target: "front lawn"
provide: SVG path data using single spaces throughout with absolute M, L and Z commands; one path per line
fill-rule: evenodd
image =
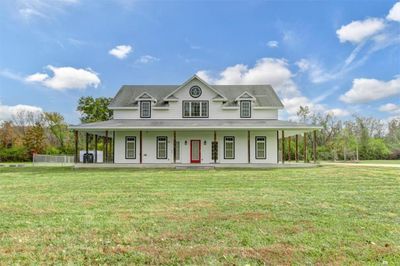
M 400 169 L 325 166 L 311 169 L 239 170 L 135 170 L 130 169 L 108 170 L 72 170 L 68 168 L 0 168 L 0 264 L 65 264 L 69 262 L 80 264 L 249 264 L 343 264 L 378 265 L 386 261 L 392 266 L 400 261 L 400 188 Z

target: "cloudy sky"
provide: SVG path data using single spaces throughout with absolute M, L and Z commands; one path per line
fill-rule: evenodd
M 307 105 L 318 112 L 331 112 L 343 118 L 349 118 L 353 113 L 385 119 L 400 115 L 400 2 L 386 0 L 364 1 L 204 1 L 142 1 L 116 0 L 102 1 L 80 0 L 2 0 L 0 4 L 0 120 L 9 119 L 12 114 L 22 109 L 53 111 L 62 113 L 70 123 L 77 123 L 80 115 L 75 111 L 77 100 L 80 96 L 114 96 L 122 84 L 180 84 L 195 73 L 212 84 L 270 84 L 276 89 L 288 110 L 281 113 L 281 118 L 293 118 L 300 105 Z

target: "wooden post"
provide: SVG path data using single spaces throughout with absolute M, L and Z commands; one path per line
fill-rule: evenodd
M 139 138 L 140 136 L 139 144 L 140 142 L 139 157 L 140 164 L 142 164 L 143 160 L 143 156 L 142 152 L 143 150 L 142 145 L 143 147 L 142 142 L 143 144 L 142 139 L 142 131 L 140 131 Z
M 298 150 L 298 136 L 296 133 L 295 142 L 295 159 L 297 163 L 299 161 Z
M 96 133 L 94 136 L 94 140 L 95 144 L 93 145 L 95 145 L 94 150 L 95 150 L 94 155 L 94 161 L 96 164 L 98 160 L 97 156 L 98 148 L 98 137 Z
M 284 164 L 285 160 L 285 141 L 284 130 L 282 130 L 282 164 Z
M 307 133 L 304 133 L 304 144 L 303 151 L 304 163 L 307 163 Z
M 317 161 L 317 152 L 316 133 L 317 133 L 315 129 L 313 132 L 313 159 L 315 164 Z
M 76 130 L 74 131 L 75 139 L 75 163 L 79 163 L 79 157 L 78 142 L 78 131 Z
M 86 159 L 86 163 L 88 163 L 88 159 L 89 147 L 89 133 L 86 133 L 86 154 L 85 152 Z
M 176 131 L 173 131 L 173 162 L 175 165 L 176 161 Z
M 108 157 L 108 161 L 111 162 L 112 162 L 112 148 L 113 150 L 112 143 L 112 139 L 110 136 L 108 139 L 109 143 L 109 147 L 108 152 L 109 152 Z
M 250 159 L 251 161 L 250 155 L 251 157 L 250 152 L 250 132 L 249 130 L 247 135 L 249 136 L 247 136 L 248 140 L 247 146 L 248 158 L 248 162 L 250 165 Z
M 277 132 L 277 165 L 279 162 L 279 147 L 280 149 L 279 144 L 279 130 L 277 130 L 276 134 Z
M 105 131 L 104 145 L 105 149 L 104 156 L 103 156 L 105 160 L 104 161 L 106 164 L 108 161 L 108 130 Z
M 215 129 L 214 132 L 214 142 L 217 142 L 217 134 Z M 215 156 L 214 159 L 214 163 L 218 162 L 217 161 L 217 156 Z M 218 148 L 217 149 L 218 151 Z
M 290 163 L 291 159 L 291 136 L 289 136 L 288 139 L 288 160 Z
M 113 138 L 112 144 L 113 150 L 111 151 L 113 151 L 112 155 L 113 161 L 112 159 L 112 163 L 115 163 L 115 130 L 113 131 L 113 135 L 112 139 Z

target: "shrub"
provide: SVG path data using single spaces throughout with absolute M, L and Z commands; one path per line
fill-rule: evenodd
M 26 148 L 22 147 L 15 147 L 11 148 L 7 148 L 9 149 L 4 148 L 0 149 L 0 162 L 20 162 L 29 161 L 30 159 L 27 151 Z

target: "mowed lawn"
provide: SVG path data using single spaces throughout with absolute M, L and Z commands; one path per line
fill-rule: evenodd
M 390 266 L 400 263 L 400 170 L 393 168 L 373 168 L 324 166 L 312 169 L 238 170 L 75 170 L 68 168 L 0 168 L 0 264 L 150 264 L 251 264 L 283 265 L 294 264 L 335 264 L 380 265 L 386 260 Z

